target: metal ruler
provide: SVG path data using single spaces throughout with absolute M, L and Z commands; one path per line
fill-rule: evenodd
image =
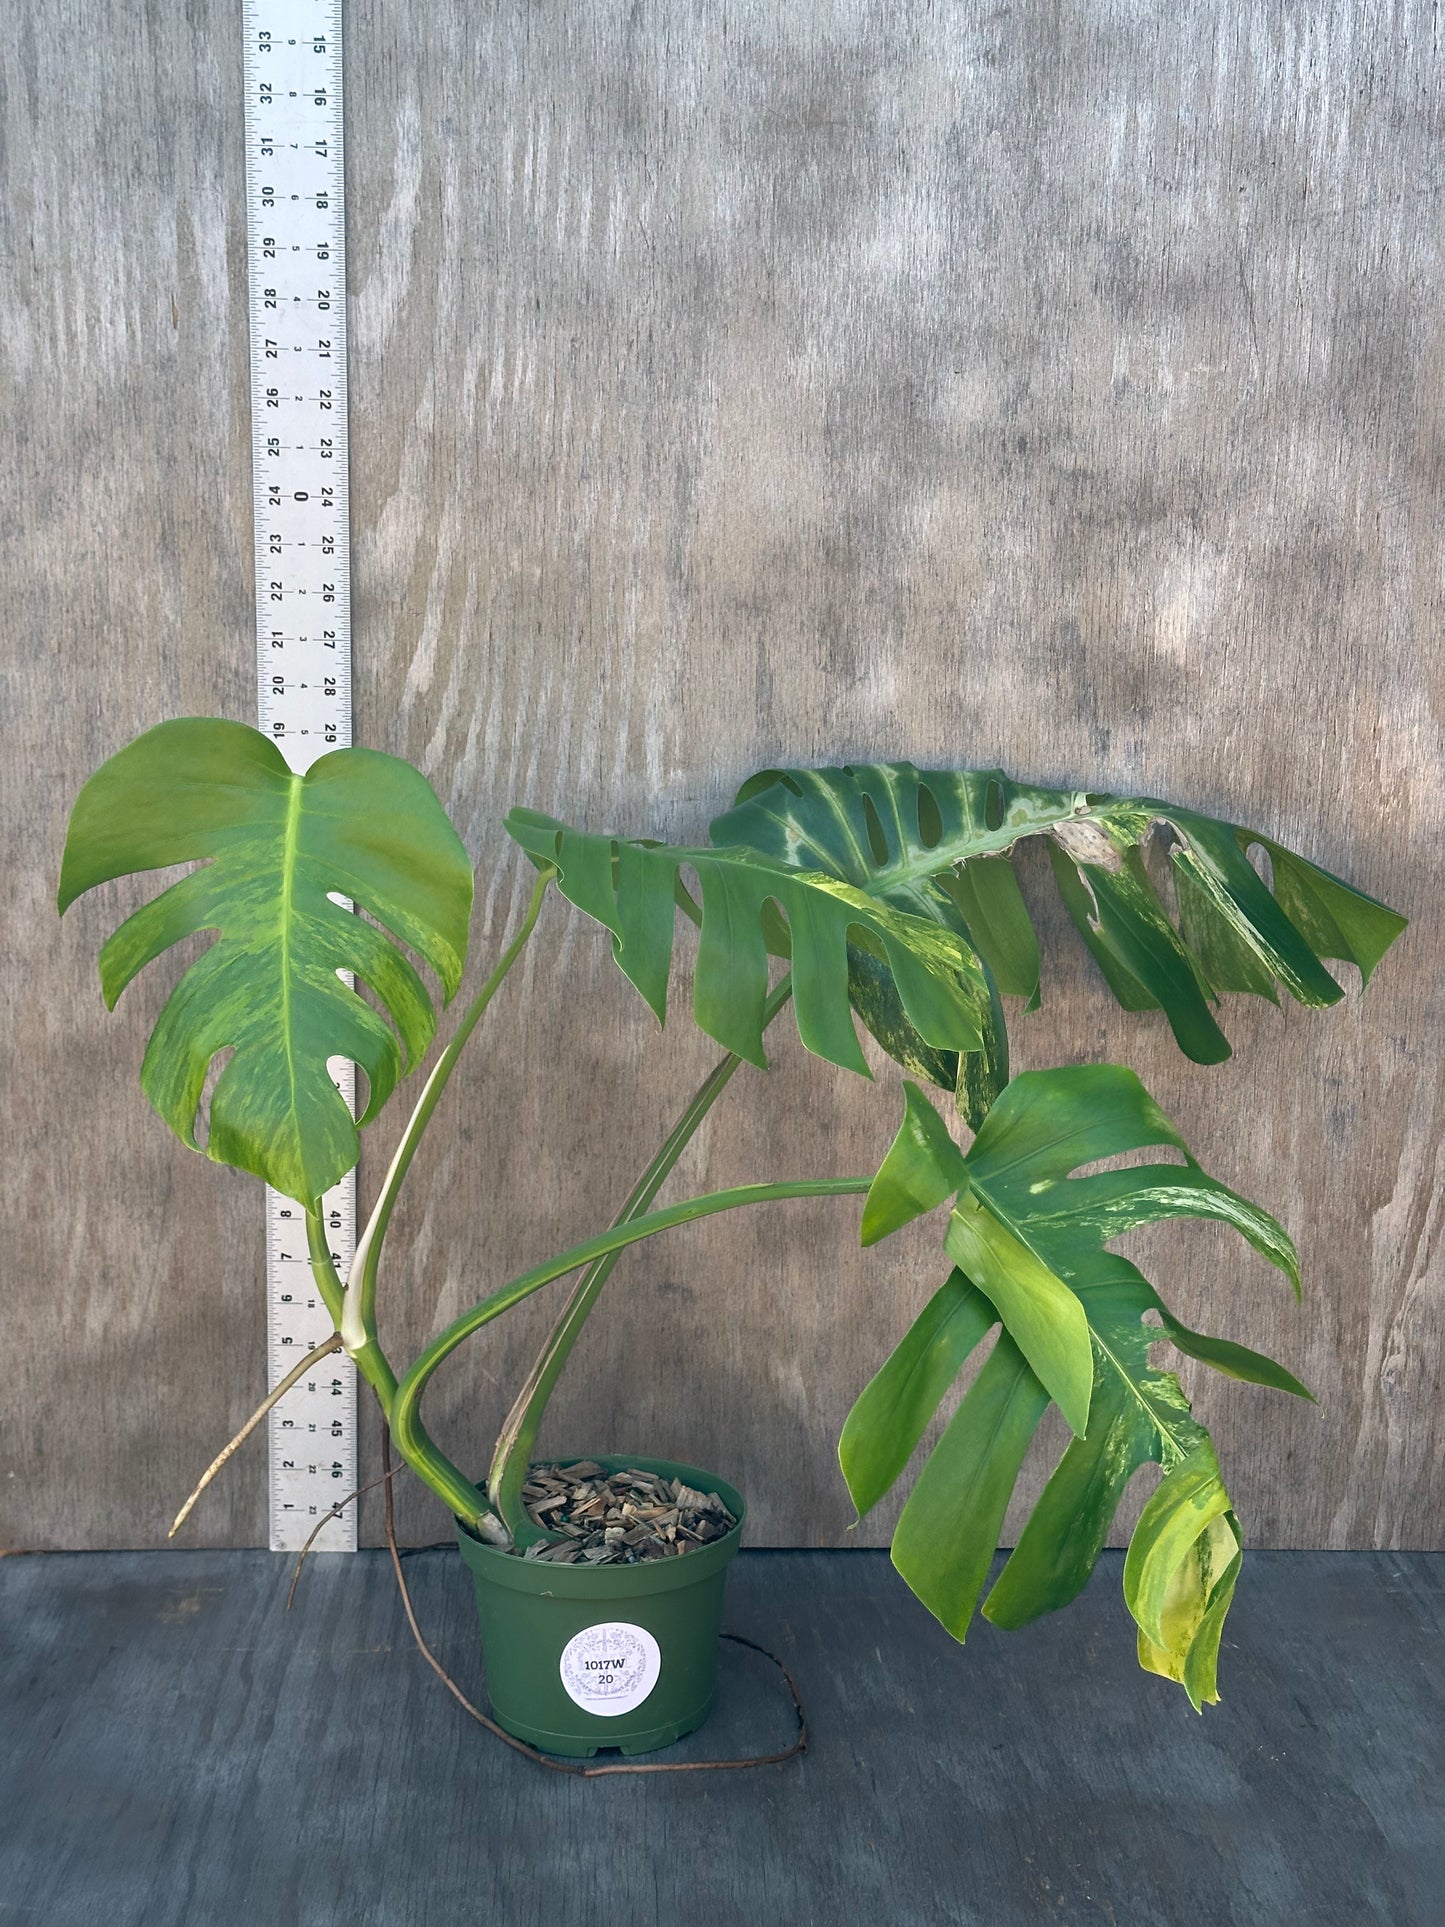
M 246 0 L 243 6 L 247 217 L 259 720 L 295 770 L 351 739 L 348 471 L 341 0 Z M 298 1550 L 318 1522 L 356 1486 L 356 1381 L 350 1361 L 331 1353 L 270 1413 L 270 1544 L 273 1550 Z M 272 1386 L 333 1330 L 311 1276 L 303 1211 L 294 1202 L 267 1190 L 268 1366 Z M 323 1201 L 331 1248 L 344 1278 L 355 1243 L 355 1178 L 348 1178 Z M 356 1550 L 355 1507 L 323 1527 L 317 1550 Z M 337 1087 L 354 1104 L 354 1069 L 335 1061 Z

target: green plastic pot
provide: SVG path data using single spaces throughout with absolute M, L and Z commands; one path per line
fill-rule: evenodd
M 633 1755 L 667 1745 L 702 1725 L 712 1707 L 726 1570 L 741 1542 L 745 1503 L 731 1485 L 695 1467 L 658 1459 L 615 1455 L 592 1460 L 609 1471 L 638 1468 L 721 1496 L 737 1522 L 723 1538 L 673 1558 L 630 1565 L 557 1565 L 524 1559 L 487 1545 L 459 1523 L 459 1547 L 474 1580 L 489 1699 L 494 1716 L 510 1733 L 543 1750 L 571 1757 L 589 1757 L 605 1746 Z

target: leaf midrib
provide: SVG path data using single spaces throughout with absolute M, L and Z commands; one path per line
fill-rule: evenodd
M 996 831 L 985 830 L 981 835 L 942 841 L 913 860 L 876 864 L 869 853 L 867 863 L 868 883 L 858 887 L 871 896 L 874 892 L 872 885 L 912 884 L 935 876 L 979 856 L 1005 854 L 1019 842 L 1048 832 L 1054 823 L 1099 819 L 1099 811 L 1057 810 L 1023 825 L 1002 826 Z M 797 828 L 785 814 L 765 809 L 759 813 L 770 817 L 790 834 Z M 747 845 L 718 845 L 714 849 L 742 849 Z M 849 832 L 849 843 L 858 848 Z
M 1156 1408 L 1136 1381 L 1121 1359 L 1101 1335 L 1089 1314 L 1087 1303 L 1082 1301 L 1092 1340 L 1114 1369 L 1128 1391 L 1143 1411 L 1156 1432 L 1182 1457 L 1186 1457 L 1190 1448 L 1181 1443 L 1173 1428 L 1161 1418 Z M 1161 1339 L 1168 1335 L 1160 1332 Z

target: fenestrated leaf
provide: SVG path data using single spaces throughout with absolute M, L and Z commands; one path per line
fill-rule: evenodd
M 473 879 L 466 853 L 424 776 L 399 759 L 360 748 L 332 752 L 295 776 L 273 743 L 245 725 L 210 719 L 184 719 L 159 725 L 116 754 L 85 785 L 72 812 L 58 892 L 61 912 L 86 891 L 113 878 L 189 862 L 200 864 L 122 923 L 100 952 L 101 985 L 110 1008 L 137 972 L 184 936 L 215 930 L 217 939 L 180 978 L 155 1027 L 142 1065 L 142 1086 L 159 1113 L 191 1149 L 206 1074 L 219 1052 L 234 1051 L 212 1092 L 207 1156 L 255 1173 L 304 1204 L 311 1204 L 357 1162 L 357 1127 L 327 1072 L 328 1057 L 350 1057 L 365 1071 L 370 1089 L 362 1124 L 376 1116 L 400 1076 L 415 1065 L 435 1033 L 435 1010 L 424 984 L 395 941 L 330 900 L 334 894 L 352 900 L 432 965 L 449 999 L 462 978 Z M 374 992 L 396 1030 L 337 976 L 352 971 Z
M 885 900 L 943 918 L 945 897 L 1004 994 L 1038 995 L 1037 945 L 1008 860 L 1021 839 L 1046 836 L 1064 902 L 1120 1003 L 1132 1010 L 1162 1008 L 1182 1049 L 1197 1061 L 1217 1062 L 1229 1049 L 1208 1005 L 1220 992 L 1240 990 L 1273 998 L 1276 978 L 1306 1004 L 1332 1004 L 1342 993 L 1321 962 L 1326 956 L 1356 963 L 1366 978 L 1406 920 L 1265 836 L 1152 798 L 1123 798 L 1016 783 L 999 771 L 920 771 L 907 762 L 836 769 L 765 771 L 742 786 L 736 806 L 712 825 L 713 842 L 752 847 L 786 864 L 836 876 Z M 1170 840 L 1180 922 L 1171 919 L 1142 862 L 1142 848 L 1157 834 Z M 1246 858 L 1252 843 L 1270 852 L 1273 895 Z M 906 1068 L 946 1083 L 915 1049 L 895 1051 Z
M 922 1114 L 928 1100 L 910 1088 L 905 1122 L 880 1173 L 877 1225 L 899 1225 L 957 1189 L 945 1243 L 959 1267 L 855 1407 L 846 1427 L 850 1491 L 872 1505 L 901 1473 L 955 1372 L 983 1333 L 975 1292 L 997 1310 L 1015 1354 L 1046 1396 L 1041 1368 L 1073 1358 L 1072 1320 L 1083 1324 L 1092 1378 L 1086 1420 L 1064 1451 L 983 1609 L 999 1625 L 1018 1626 L 1071 1600 L 1088 1580 L 1130 1478 L 1149 1461 L 1166 1471 L 1131 1557 L 1125 1595 L 1140 1624 L 1142 1663 L 1181 1682 L 1196 1705 L 1216 1697 L 1213 1671 L 1239 1537 L 1210 1444 L 1173 1373 L 1150 1366 L 1149 1349 L 1166 1336 L 1219 1370 L 1309 1396 L 1292 1374 L 1249 1348 L 1196 1334 L 1172 1318 L 1134 1264 L 1105 1248 L 1122 1230 L 1161 1219 L 1202 1215 L 1228 1223 L 1297 1283 L 1295 1248 L 1273 1218 L 1203 1172 L 1194 1159 L 1073 1175 L 1083 1167 L 1154 1145 L 1184 1150 L 1178 1134 L 1132 1073 L 1112 1065 L 1023 1074 L 1006 1088 L 966 1156 Z M 1014 1374 L 1005 1437 L 989 1476 L 976 1458 L 982 1434 L 967 1420 L 951 1458 L 925 1464 L 926 1501 L 895 1560 L 909 1583 L 959 1638 L 966 1628 L 1026 1442 L 1023 1413 L 1031 1409 Z M 1056 1291 L 1073 1307 L 1048 1344 Z M 948 1481 L 963 1478 L 949 1527 Z M 979 1245 L 971 1249 L 959 1227 L 970 1227 Z M 1153 1312 L 1165 1318 L 1163 1329 L 1143 1322 Z
M 885 963 L 904 1013 L 924 1044 L 939 1051 L 977 1051 L 988 1016 L 989 994 L 982 964 L 966 937 L 943 922 L 874 898 L 835 876 L 790 868 L 750 849 L 677 849 L 579 833 L 534 812 L 514 809 L 506 820 L 510 833 L 535 860 L 556 864 L 561 893 L 612 932 L 615 959 L 661 1019 L 665 1018 L 677 871 L 684 865 L 696 872 L 701 888 L 701 926 L 694 982 L 694 1008 L 699 1027 L 746 1061 L 765 1067 L 761 1022 L 768 991 L 766 916 L 771 908 L 786 917 L 795 1015 L 801 1041 L 818 1056 L 867 1075 L 850 1008 L 849 945 L 865 948 Z
M 916 772 L 909 764 L 763 773 L 743 786 L 734 808 L 713 822 L 710 833 L 715 846 L 753 848 L 788 866 L 816 869 L 913 915 L 937 922 L 971 944 L 992 976 L 988 1014 L 981 1016 L 982 1046 L 970 1053 L 932 1053 L 919 1037 L 884 970 L 857 952 L 849 979 L 852 1005 L 883 1048 L 908 1071 L 957 1094 L 961 1112 L 975 1128 L 1008 1076 L 1007 1041 L 997 991 L 1037 998 L 1038 950 L 1031 922 L 1008 861 L 932 860 L 922 831 L 935 829 L 924 802 L 921 828 Z M 992 772 L 963 779 L 970 786 L 949 826 L 956 836 L 987 838 Z
M 1037 1254 L 1073 1284 L 1087 1283 L 1103 1243 L 1139 1225 L 1180 1217 L 1206 1217 L 1229 1223 L 1299 1290 L 1298 1258 L 1292 1240 L 1272 1216 L 1208 1175 L 1188 1152 L 1184 1140 L 1130 1069 L 1102 1063 L 1023 1073 L 1011 1082 L 966 1154 L 970 1186 L 1001 1219 L 1017 1227 Z M 1081 1167 L 1152 1146 L 1169 1147 L 1181 1152 L 1183 1160 L 1073 1176 Z

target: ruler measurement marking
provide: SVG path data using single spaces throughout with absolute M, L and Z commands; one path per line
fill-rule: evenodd
M 341 0 L 244 0 L 243 16 L 258 712 L 261 725 L 296 771 L 351 738 L 351 697 Z M 270 1414 L 270 1544 L 277 1550 L 297 1550 L 320 1519 L 356 1486 L 355 1373 L 349 1359 L 328 1353 Z M 310 1269 L 302 1207 L 267 1190 L 267 1341 L 269 1384 L 273 1385 L 333 1330 Z M 344 1278 L 355 1242 L 355 1179 L 349 1176 L 322 1201 L 330 1248 Z M 356 1545 L 355 1513 L 325 1525 L 317 1548 L 348 1551 Z M 338 1088 L 354 1108 L 354 1069 L 333 1061 Z

